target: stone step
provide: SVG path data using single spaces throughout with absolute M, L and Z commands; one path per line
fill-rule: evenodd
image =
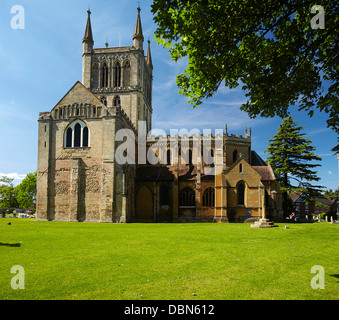
M 277 225 L 274 225 L 274 222 L 269 220 L 270 219 L 260 219 L 260 220 L 255 222 L 255 223 L 251 225 L 251 228 L 266 228 L 277 227 Z

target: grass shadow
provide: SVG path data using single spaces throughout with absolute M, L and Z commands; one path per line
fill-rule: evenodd
M 339 279 L 339 274 L 331 274 L 333 275 L 329 275 L 336 278 Z M 339 283 L 339 281 L 336 282 Z
M 20 247 L 21 245 L 21 243 L 14 243 L 12 244 L 8 243 L 4 243 L 0 242 L 0 246 L 4 246 L 15 247 Z

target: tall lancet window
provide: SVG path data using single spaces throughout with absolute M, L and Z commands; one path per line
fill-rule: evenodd
M 66 132 L 66 148 L 68 148 L 72 147 L 72 138 L 73 132 L 72 128 L 69 127 Z
M 238 205 L 244 205 L 245 203 L 245 186 L 243 182 L 240 182 L 237 188 L 238 198 Z
M 77 123 L 74 128 L 74 147 L 80 147 L 81 145 L 81 125 L 78 123 Z
M 89 132 L 87 127 L 84 127 L 83 130 L 82 139 L 83 143 L 83 147 L 88 147 L 88 144 Z
M 102 80 L 101 83 L 101 87 L 108 87 L 108 67 L 105 61 L 102 66 L 101 75 Z
M 124 80 L 123 86 L 126 87 L 130 86 L 130 75 L 131 69 L 129 61 L 126 61 L 124 64 L 124 71 L 123 82 Z
M 64 136 L 64 147 L 67 148 L 78 148 L 89 147 L 89 131 L 87 126 L 84 122 L 80 120 L 75 120 L 77 121 L 74 121 L 69 125 L 65 131 Z
M 121 87 L 121 67 L 119 62 L 116 62 L 114 68 L 114 87 Z

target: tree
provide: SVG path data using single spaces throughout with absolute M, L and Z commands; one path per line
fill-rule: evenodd
M 337 190 L 328 189 L 330 190 L 325 190 L 324 194 L 322 195 L 326 198 L 328 198 L 332 200 L 335 200 L 338 194 L 338 190 L 336 189 Z
M 18 203 L 20 208 L 35 208 L 36 204 L 36 188 L 37 176 L 37 172 L 33 172 L 35 173 L 30 173 L 26 175 L 26 176 L 22 181 L 17 187 L 17 197 Z
M 5 208 L 7 207 L 10 208 L 18 207 L 17 196 L 17 191 L 13 184 L 14 179 L 3 176 L 4 177 L 0 177 L 0 207 Z
M 283 193 L 283 207 L 285 215 L 287 214 L 287 202 L 288 194 L 295 192 L 302 193 L 307 202 L 311 202 L 313 197 L 321 195 L 322 186 L 313 186 L 311 182 L 320 180 L 314 168 L 321 165 L 312 163 L 314 160 L 319 161 L 322 159 L 314 154 L 315 147 L 311 145 L 312 141 L 303 137 L 306 135 L 300 131 L 304 128 L 297 126 L 297 122 L 293 122 L 293 118 L 291 116 L 283 120 L 276 134 L 269 141 L 269 146 L 265 152 L 269 154 L 267 160 L 272 167 L 275 173 L 280 177 L 281 183 L 281 189 Z
M 322 6 L 314 6 L 314 1 L 294 0 L 284 2 L 272 0 L 239 0 L 229 1 L 225 0 L 205 1 L 170 0 L 154 0 L 152 7 L 155 22 L 159 25 L 154 33 L 158 43 L 169 49 L 173 61 L 177 61 L 184 57 L 188 57 L 188 64 L 184 72 L 176 77 L 180 93 L 188 97 L 193 107 L 201 104 L 203 99 L 211 97 L 215 94 L 222 83 L 231 89 L 241 85 L 249 100 L 240 107 L 252 118 L 259 116 L 268 117 L 279 116 L 285 119 L 289 114 L 289 107 L 296 104 L 300 110 L 306 110 L 311 117 L 316 109 L 328 114 L 327 126 L 338 134 L 338 145 L 331 150 L 339 152 L 339 88 L 338 84 L 339 72 L 338 66 L 339 60 L 339 5 L 337 1 L 329 0 L 320 1 Z

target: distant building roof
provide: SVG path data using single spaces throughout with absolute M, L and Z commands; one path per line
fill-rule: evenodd
M 322 204 L 330 207 L 330 205 L 331 207 L 334 201 L 335 203 L 335 200 L 332 200 L 328 198 L 318 197 L 314 197 L 311 199 L 315 202 L 318 202 Z M 295 202 L 300 198 L 301 202 L 303 200 L 301 196 L 302 196 L 302 193 L 294 193 L 289 196 L 292 200 L 294 202 Z

